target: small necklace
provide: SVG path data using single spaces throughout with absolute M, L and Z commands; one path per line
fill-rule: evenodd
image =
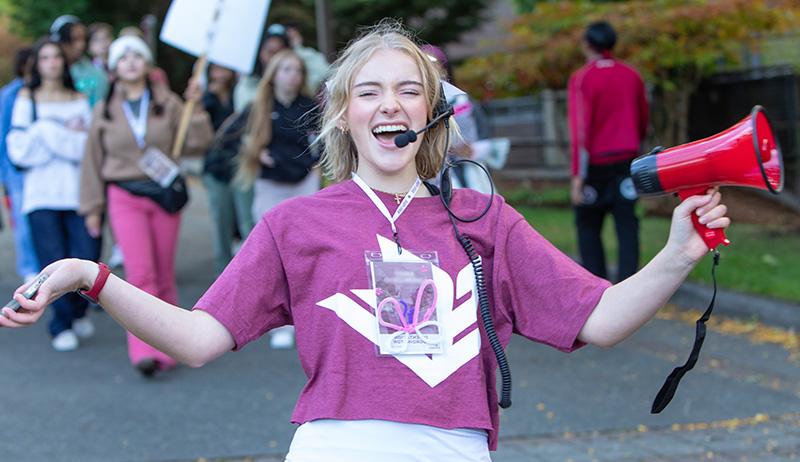
M 405 197 L 407 193 L 408 192 L 403 192 L 401 193 L 393 193 L 395 202 L 399 205 Z

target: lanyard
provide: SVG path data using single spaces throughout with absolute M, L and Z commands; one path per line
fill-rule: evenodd
M 396 222 L 412 201 L 422 183 L 419 177 L 417 177 L 415 183 L 405 196 L 403 200 L 393 215 L 390 215 L 388 210 L 385 205 L 377 196 L 373 190 L 353 171 L 352 176 L 353 181 L 360 187 L 389 222 L 393 233 L 394 239 L 398 247 L 398 254 L 402 254 L 402 248 L 400 245 L 396 226 Z
M 136 141 L 137 145 L 143 149 L 145 145 L 145 137 L 147 129 L 147 123 L 150 95 L 149 91 L 145 90 L 142 95 L 140 104 L 138 117 L 134 117 L 130 104 L 127 100 L 122 102 L 122 108 Z

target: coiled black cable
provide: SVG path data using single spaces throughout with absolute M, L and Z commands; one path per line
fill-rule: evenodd
M 449 174 L 450 168 L 459 163 L 473 163 L 479 167 L 491 178 L 483 166 L 473 161 L 467 160 L 460 160 L 453 162 L 448 162 L 442 172 L 441 179 L 442 189 L 440 195 L 443 204 L 447 211 L 454 230 L 455 236 L 467 255 L 473 267 L 475 277 L 481 320 L 485 332 L 496 358 L 501 377 L 501 394 L 498 406 L 505 409 L 511 406 L 511 371 L 505 353 L 496 333 L 491 313 L 488 294 L 486 292 L 482 261 L 468 236 L 459 232 L 456 221 L 467 222 L 474 222 L 486 215 L 491 206 L 493 199 L 494 188 L 492 183 L 492 193 L 486 207 L 478 216 L 470 218 L 463 218 L 456 215 L 452 210 L 449 204 L 452 192 Z
M 489 173 L 481 164 L 470 160 L 462 159 L 450 162 L 446 161 L 441 173 L 441 189 L 437 191 L 436 187 L 428 183 L 424 183 L 432 194 L 438 194 L 448 214 L 454 230 L 455 236 L 467 255 L 473 267 L 478 295 L 480 315 L 483 327 L 497 361 L 501 376 L 501 396 L 498 404 L 502 408 L 509 408 L 511 404 L 511 371 L 505 353 L 496 333 L 491 313 L 488 295 L 486 291 L 482 261 L 468 236 L 460 233 L 455 220 L 467 223 L 475 222 L 487 214 L 492 204 L 494 196 L 494 186 Z M 449 174 L 451 168 L 460 163 L 471 163 L 478 167 L 489 177 L 491 188 L 488 204 L 482 212 L 475 217 L 463 218 L 456 215 L 450 207 L 450 202 L 452 195 L 452 187 Z M 444 118 L 443 122 L 446 128 L 445 152 L 450 145 L 449 118 Z M 452 108 L 444 99 L 444 104 L 452 114 Z
M 501 397 L 499 402 L 499 406 L 504 409 L 511 406 L 511 374 L 507 359 L 501 343 L 497 336 L 491 314 L 488 295 L 486 292 L 482 261 L 480 257 L 474 249 L 471 241 L 467 235 L 460 234 L 457 228 L 452 214 L 451 219 L 457 239 L 465 251 L 473 267 L 475 276 L 479 302 L 481 319 L 485 332 L 491 347 L 496 357 L 501 376 Z

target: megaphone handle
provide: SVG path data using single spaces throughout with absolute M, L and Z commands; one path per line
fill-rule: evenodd
M 694 211 L 691 215 L 692 221 L 695 229 L 707 245 L 710 251 L 712 251 L 721 244 L 727 247 L 730 243 L 725 234 L 723 229 L 712 229 L 699 222 L 699 218 Z M 681 200 L 682 201 L 691 196 L 698 195 L 705 195 L 707 191 L 707 188 L 692 188 L 678 191 L 678 195 Z

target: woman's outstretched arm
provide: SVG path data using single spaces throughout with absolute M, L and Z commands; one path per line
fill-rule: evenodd
M 707 195 L 689 197 L 674 209 L 668 243 L 653 259 L 638 272 L 627 279 L 607 289 L 597 306 L 584 325 L 578 337 L 583 342 L 606 347 L 613 346 L 628 337 L 653 317 L 660 307 L 664 305 L 679 287 L 694 267 L 708 253 L 708 248 L 692 226 L 691 215 L 697 213 L 701 222 L 710 228 L 723 229 L 730 225 L 730 219 L 724 216 L 727 210 L 726 205 L 720 204 L 721 194 L 714 188 Z
M 234 347 L 234 340 L 226 328 L 210 315 L 202 311 L 188 311 L 163 301 L 111 274 L 99 296 L 100 305 L 122 326 L 141 339 L 189 366 L 198 367 L 220 356 Z M 21 294 L 27 286 L 20 287 L 15 293 L 15 300 L 22 306 L 18 312 L 3 307 L 0 319 L 0 327 L 22 327 L 36 323 L 50 303 L 66 293 L 91 287 L 99 272 L 98 264 L 89 261 L 73 259 L 67 259 L 52 263 L 41 272 L 49 276 L 32 300 L 25 299 Z

